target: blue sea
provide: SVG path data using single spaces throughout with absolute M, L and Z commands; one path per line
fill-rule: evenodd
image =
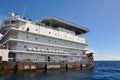
M 120 80 L 120 61 L 97 61 L 94 63 L 96 63 L 95 67 L 93 69 L 89 70 L 73 71 L 55 72 L 41 73 L 31 73 L 15 74 L 0 74 L 0 80 Z

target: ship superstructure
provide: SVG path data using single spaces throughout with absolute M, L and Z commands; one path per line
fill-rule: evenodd
M 77 67 L 90 65 L 94 63 L 93 59 L 92 54 L 86 54 L 88 43 L 83 36 L 83 35 L 89 31 L 87 28 L 74 24 L 62 19 L 55 17 L 46 17 L 34 22 L 33 22 L 28 19 L 24 19 L 19 17 L 21 16 L 17 15 L 16 16 L 13 12 L 9 15 L 12 16 L 4 20 L 1 27 L 0 32 L 2 36 L 0 42 L 6 49 L 1 49 L 3 53 L 1 54 L 0 53 L 0 57 L 1 56 L 3 61 L 12 62 L 17 66 L 24 63 L 24 69 L 28 69 L 30 68 L 32 69 L 28 64 L 35 64 L 33 67 L 33 69 L 41 68 L 41 69 L 46 68 L 64 68 L 69 67 L 73 68 L 74 66 Z M 2 55 L 3 54 L 7 55 L 6 56 Z M 27 67 L 25 67 L 26 64 Z

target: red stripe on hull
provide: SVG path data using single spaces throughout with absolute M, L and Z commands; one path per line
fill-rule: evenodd
M 66 71 L 66 68 L 60 68 L 59 71 Z
M 44 72 L 44 69 L 37 69 L 36 72 Z
M 6 73 L 14 73 L 14 70 L 4 70 L 1 72 Z

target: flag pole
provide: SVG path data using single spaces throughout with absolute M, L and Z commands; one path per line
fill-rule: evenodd
M 24 17 L 26 7 L 25 4 L 19 4 L 19 6 L 23 7 L 22 18 Z

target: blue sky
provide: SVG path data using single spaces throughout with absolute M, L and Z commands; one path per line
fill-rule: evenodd
M 85 36 L 87 40 L 90 44 L 89 48 L 95 52 L 95 59 L 98 60 L 103 60 L 107 59 L 116 60 L 120 59 L 120 19 L 120 0 L 0 0 L 0 21 L 6 17 L 8 12 L 11 10 L 13 10 L 18 13 L 22 15 L 23 8 L 19 6 L 19 4 L 24 3 L 26 6 L 25 17 L 31 18 L 34 20 L 36 20 L 42 17 L 49 16 L 56 16 L 67 20 L 76 24 L 81 25 L 86 27 L 91 30 L 90 31 L 89 33 L 85 34 Z

